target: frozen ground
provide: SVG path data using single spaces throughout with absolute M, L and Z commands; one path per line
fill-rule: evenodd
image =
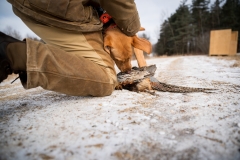
M 157 64 L 156 78 L 163 82 L 176 85 L 195 87 L 204 87 L 217 89 L 216 93 L 193 93 L 183 94 L 179 93 L 157 92 L 156 96 L 145 93 L 136 93 L 123 90 L 114 92 L 111 96 L 99 98 L 91 97 L 75 97 L 44 90 L 40 88 L 24 90 L 19 81 L 10 84 L 12 77 L 0 84 L 0 159 L 47 159 L 72 160 L 95 159 L 106 160 L 111 159 L 115 160 L 122 159 L 127 160 L 164 159 L 172 159 L 229 160 L 240 160 L 240 55 L 231 57 L 186 56 L 182 57 L 165 57 L 146 60 L 148 64 Z

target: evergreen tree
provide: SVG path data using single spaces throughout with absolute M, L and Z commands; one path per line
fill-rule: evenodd
M 231 28 L 231 29 L 240 31 L 240 1 L 238 0 L 226 0 L 226 3 L 222 6 L 222 10 L 220 15 L 221 21 L 221 27 L 224 28 Z
M 182 1 L 179 7 L 176 11 L 177 18 L 176 19 L 174 28 L 175 32 L 175 38 L 174 38 L 176 46 L 177 52 L 182 54 L 185 53 L 189 53 L 190 51 L 190 46 L 192 38 L 194 26 L 192 24 L 192 20 L 190 12 L 188 7 L 186 4 L 186 0 L 184 1 Z
M 192 0 L 192 13 L 193 23 L 196 25 L 196 29 L 195 30 L 196 36 L 202 35 L 207 31 L 209 31 L 208 22 L 209 24 L 209 8 L 210 0 Z
M 231 29 L 240 33 L 240 1 L 238 0 L 226 0 L 225 4 L 222 6 L 221 15 L 220 13 L 221 23 L 221 28 L 226 29 Z M 239 33 L 238 40 L 238 50 L 236 51 L 240 52 L 240 35 Z
M 225 0 L 215 0 L 214 4 L 211 6 L 211 14 L 210 12 L 211 18 L 211 29 L 217 29 L 221 28 L 221 21 L 220 17 L 221 9 L 221 5 L 220 7 L 221 3 Z
M 193 28 L 191 16 L 188 6 L 186 4 L 186 0 L 183 0 L 180 5 L 174 14 L 171 15 L 161 26 L 160 35 L 160 39 L 159 39 L 157 44 L 156 45 L 156 50 L 155 52 L 159 55 L 168 54 L 166 55 L 171 55 L 177 53 L 182 53 L 180 54 L 188 53 L 190 52 L 190 48 L 193 31 Z
M 209 34 L 211 27 L 210 27 L 211 25 L 209 9 L 210 0 L 192 0 L 191 13 L 192 13 L 193 23 L 195 27 L 194 30 L 193 48 L 195 53 L 203 53 L 207 54 L 208 53 L 209 43 Z M 208 46 L 205 46 L 206 45 Z
M 170 46 L 172 46 L 170 41 L 170 37 L 172 37 L 172 29 L 170 28 L 169 21 L 167 20 L 165 20 L 161 26 L 160 33 L 160 38 L 159 38 L 155 48 L 155 53 L 156 51 L 157 55 L 163 55 L 168 54 Z

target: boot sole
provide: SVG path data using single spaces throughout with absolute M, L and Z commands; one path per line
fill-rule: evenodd
M 0 83 L 8 77 L 8 75 L 12 74 L 12 72 L 9 66 L 9 62 L 6 60 L 2 60 L 0 63 L 0 67 L 1 65 L 0 70 Z

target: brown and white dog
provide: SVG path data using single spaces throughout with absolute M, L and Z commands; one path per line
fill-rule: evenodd
M 130 37 L 121 32 L 119 28 L 115 26 L 109 28 L 105 30 L 104 35 L 104 49 L 110 54 L 112 58 L 115 62 L 117 66 L 120 70 L 122 72 L 126 72 L 132 69 L 131 60 L 133 53 L 133 47 L 144 51 L 149 54 L 150 52 L 151 54 L 152 48 L 151 43 L 147 40 L 143 38 L 140 38 L 135 35 L 135 36 Z M 144 28 L 139 29 L 144 31 Z

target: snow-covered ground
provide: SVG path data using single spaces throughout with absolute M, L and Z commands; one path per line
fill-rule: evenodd
M 157 64 L 156 78 L 163 82 L 176 85 L 195 87 L 204 87 L 218 89 L 213 93 L 190 93 L 184 94 L 180 93 L 158 92 L 154 95 L 147 93 L 136 93 L 125 90 L 114 91 L 112 95 L 107 97 L 75 97 L 44 90 L 40 88 L 24 90 L 19 81 L 11 84 L 12 77 L 0 84 L 0 159 L 43 159 L 74 160 L 97 159 L 101 160 L 116 159 L 132 160 L 159 159 L 168 159 L 235 160 L 240 159 L 240 55 L 232 57 L 184 56 L 155 58 L 147 60 L 148 65 Z

